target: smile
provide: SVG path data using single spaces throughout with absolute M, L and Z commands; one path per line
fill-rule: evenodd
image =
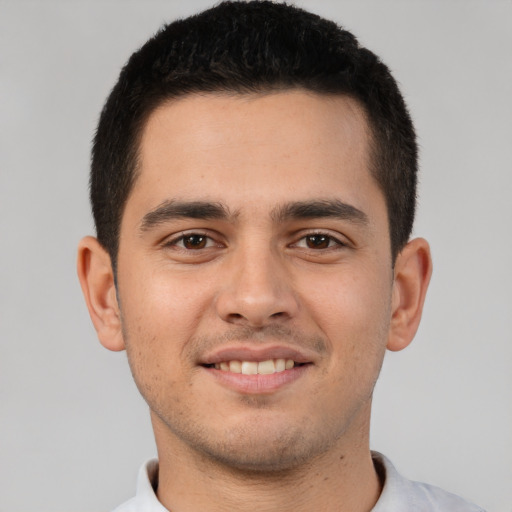
M 279 358 L 275 359 L 266 359 L 261 361 L 235 360 L 224 361 L 201 365 L 217 381 L 223 386 L 242 394 L 266 394 L 275 393 L 280 389 L 300 379 L 312 366 L 310 362 L 301 363 L 290 359 Z
M 221 371 L 248 375 L 268 375 L 285 371 L 294 368 L 295 364 L 293 359 L 278 358 L 258 362 L 254 361 L 241 361 L 237 360 L 225 361 L 213 364 L 214 368 Z
M 238 343 L 224 346 L 204 355 L 197 363 L 214 379 L 224 387 L 242 394 L 270 394 L 297 381 L 312 370 L 318 358 L 317 354 L 311 350 L 291 346 L 270 344 L 260 345 Z

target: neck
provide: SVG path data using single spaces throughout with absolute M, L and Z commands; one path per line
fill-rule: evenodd
M 158 419 L 153 418 L 159 458 L 159 482 L 157 494 L 160 502 L 170 511 L 182 511 L 207 510 L 211 512 L 219 512 L 236 510 L 240 512 L 292 512 L 303 512 L 320 509 L 325 512 L 366 512 L 372 509 L 379 497 L 381 485 L 373 464 L 368 444 L 368 424 L 358 431 L 358 440 L 352 438 L 350 443 L 339 442 L 327 452 L 298 467 L 277 471 L 248 471 L 227 467 L 195 451 L 163 431 Z

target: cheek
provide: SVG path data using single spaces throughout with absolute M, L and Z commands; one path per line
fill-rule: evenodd
M 141 272 L 127 278 L 121 292 L 121 305 L 126 328 L 138 342 L 152 338 L 152 344 L 158 343 L 165 347 L 176 349 L 190 338 L 197 327 L 199 319 L 204 315 L 211 294 L 206 283 L 192 275 L 182 275 L 166 268 L 148 272 Z
M 309 285 L 309 291 L 301 294 L 307 306 L 317 320 L 319 326 L 328 330 L 340 330 L 340 332 L 350 329 L 370 332 L 376 327 L 389 322 L 391 299 L 391 278 L 387 279 L 386 273 L 366 270 L 359 270 L 342 268 L 339 272 L 334 272 L 319 280 L 317 275 L 314 289 Z M 304 281 L 302 289 L 307 291 L 308 283 Z
M 385 272 L 357 271 L 340 268 L 340 272 L 317 284 L 313 292 L 305 295 L 306 308 L 310 313 L 313 321 L 328 341 L 332 355 L 332 364 L 343 368 L 342 374 L 352 376 L 378 373 L 384 355 L 390 321 L 391 287 Z M 336 374 L 341 375 L 339 369 Z
M 190 361 L 186 356 L 188 343 L 195 333 L 204 310 L 204 291 L 193 285 L 187 280 L 171 279 L 171 273 L 161 271 L 151 273 L 137 272 L 120 281 L 120 304 L 123 332 L 131 371 L 141 393 L 149 403 L 155 406 L 159 395 L 173 396 L 185 372 L 190 369 Z

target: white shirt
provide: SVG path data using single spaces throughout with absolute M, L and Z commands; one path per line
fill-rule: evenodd
M 372 452 L 374 462 L 384 478 L 384 485 L 378 501 L 371 512 L 485 512 L 484 510 L 451 493 L 445 491 L 437 487 L 422 483 L 410 481 L 401 476 L 387 458 L 378 452 Z M 117 508 L 112 512 L 169 512 L 158 500 L 154 491 L 153 482 L 156 482 L 158 474 L 158 462 L 156 458 L 144 463 L 139 472 L 136 496 Z

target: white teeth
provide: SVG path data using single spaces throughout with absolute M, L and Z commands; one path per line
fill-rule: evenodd
M 233 360 L 235 361 L 231 361 L 228 363 L 229 367 L 229 371 L 235 373 L 242 373 L 242 363 L 239 361 Z
M 242 374 L 247 375 L 254 375 L 258 374 L 258 363 L 256 362 L 243 361 L 241 365 L 242 373 Z
M 292 359 L 272 359 L 260 362 L 248 361 L 238 361 L 240 360 L 224 361 L 214 365 L 217 370 L 228 371 L 234 373 L 241 373 L 247 375 L 257 375 L 255 374 L 267 375 L 288 370 L 293 368 L 295 364 Z
M 268 361 L 263 361 L 258 363 L 258 374 L 263 374 L 263 375 L 276 373 L 275 372 L 275 365 L 273 360 L 266 360 Z

